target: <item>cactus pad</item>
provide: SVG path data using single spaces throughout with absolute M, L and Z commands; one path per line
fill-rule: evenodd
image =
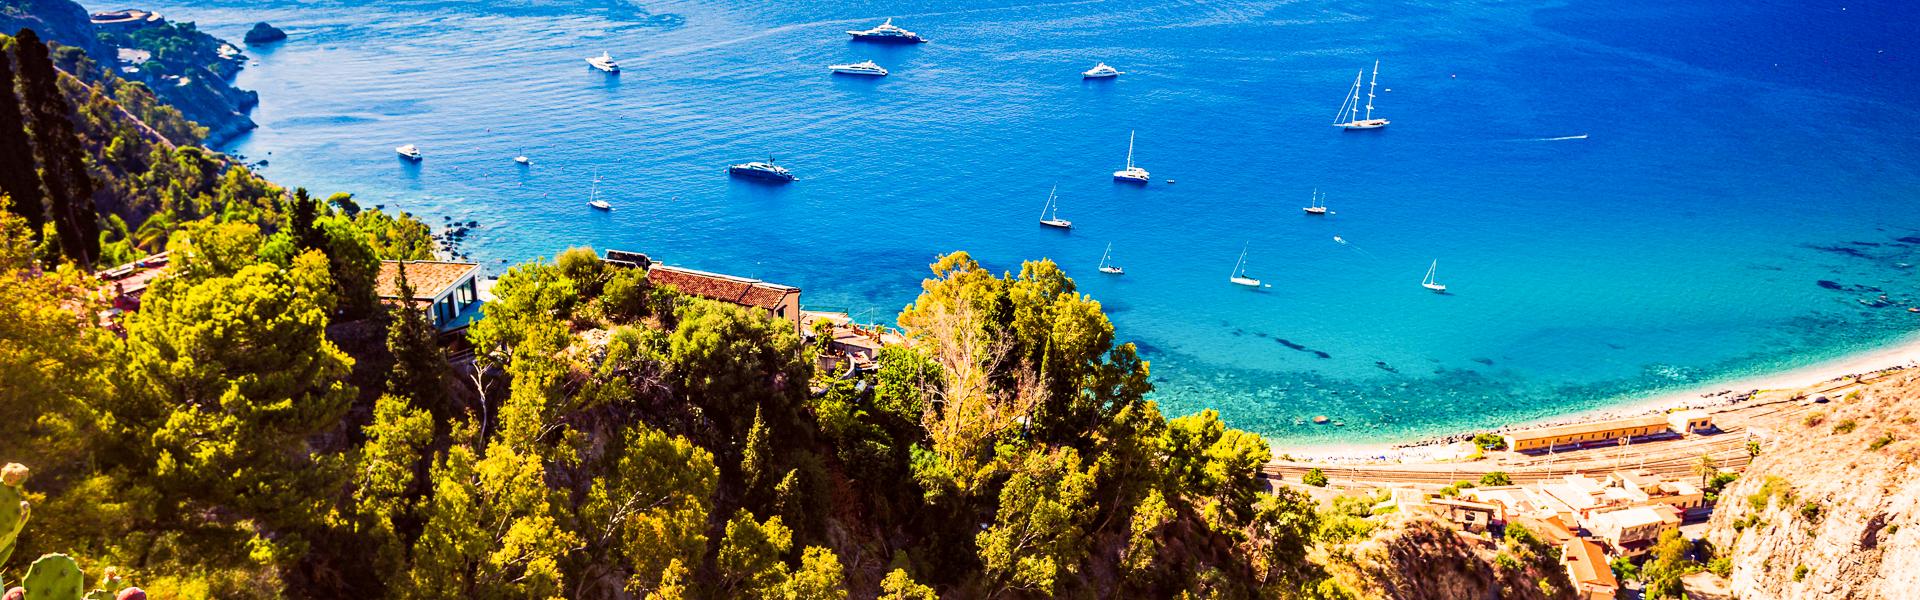
M 26 600 L 80 600 L 84 593 L 85 579 L 76 562 L 65 554 L 48 554 L 34 561 L 28 570 L 23 580 Z

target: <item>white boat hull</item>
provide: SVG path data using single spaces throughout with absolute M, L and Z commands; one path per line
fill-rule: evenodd
M 1233 284 L 1250 287 L 1259 287 L 1262 285 L 1260 281 L 1256 279 L 1244 277 L 1234 277 L 1229 280 Z
M 1340 127 L 1344 130 L 1364 130 L 1379 129 L 1384 127 L 1389 124 L 1389 121 L 1384 119 L 1375 119 L 1371 120 L 1366 120 L 1335 124 L 1336 127 Z
M 1150 177 L 1146 171 L 1142 170 L 1123 170 L 1114 172 L 1112 177 L 1116 180 L 1146 184 L 1150 182 Z
M 1071 222 L 1067 220 L 1055 219 L 1048 220 L 1041 220 L 1040 223 L 1044 226 L 1066 229 L 1070 229 L 1072 226 Z
M 1099 271 L 1106 274 L 1119 275 L 1124 274 L 1124 270 L 1119 267 L 1107 266 L 1109 267 L 1100 267 Z

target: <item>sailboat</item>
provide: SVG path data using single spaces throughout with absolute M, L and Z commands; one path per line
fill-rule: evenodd
M 1247 252 L 1247 248 L 1243 244 L 1243 251 L 1238 260 L 1229 280 L 1233 284 L 1257 288 L 1262 285 L 1260 280 L 1246 276 L 1245 269 Z
M 1130 131 L 1129 147 L 1125 169 L 1112 173 L 1115 180 L 1146 184 L 1150 182 L 1150 176 L 1148 171 L 1133 164 L 1132 159 L 1133 154 L 1135 133 Z
M 1109 243 L 1101 259 L 1099 267 L 1099 271 L 1106 274 L 1119 275 L 1124 274 L 1124 269 L 1116 265 L 1110 263 L 1111 253 L 1111 243 Z
M 1325 215 L 1329 213 L 1324 203 L 1324 197 L 1318 192 L 1316 187 L 1314 191 L 1310 207 L 1303 207 L 1304 212 L 1311 215 Z
M 1426 288 L 1437 293 L 1445 293 L 1448 287 L 1436 281 L 1437 259 L 1431 265 L 1424 278 L 1421 285 Z
M 1049 196 L 1041 214 L 1040 223 L 1045 226 L 1067 229 L 1071 229 L 1072 225 L 1071 221 L 1058 218 L 1057 213 L 1057 185 L 1050 192 Z
M 1376 61 L 1373 71 L 1373 79 L 1369 85 L 1366 99 L 1364 119 L 1360 114 L 1361 103 L 1359 93 L 1362 78 L 1365 74 L 1364 71 L 1356 74 L 1356 79 L 1336 116 L 1333 125 L 1348 131 L 1378 129 L 1390 124 L 1388 120 L 1370 117 L 1375 96 L 1374 90 L 1377 86 L 1377 78 L 1379 61 Z M 1346 121 L 1340 121 L 1344 117 Z
M 592 183 L 588 205 L 593 208 L 601 210 L 612 210 L 611 204 L 603 200 L 597 198 L 597 185 L 600 181 L 596 168 Z

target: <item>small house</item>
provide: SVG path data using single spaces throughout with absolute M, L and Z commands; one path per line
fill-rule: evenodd
M 482 292 L 479 280 L 480 270 L 478 263 L 421 260 L 417 261 L 388 261 L 381 262 L 375 285 L 376 292 L 383 302 L 394 303 L 400 302 L 399 276 L 403 267 L 408 284 L 412 289 L 412 297 L 404 299 L 426 309 L 431 323 L 438 332 L 445 333 L 463 329 L 479 316 L 479 307 L 482 303 Z

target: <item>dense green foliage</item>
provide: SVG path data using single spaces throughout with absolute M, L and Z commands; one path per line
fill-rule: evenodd
M 93 323 L 104 299 L 71 254 L 51 255 L 21 215 L 0 212 L 0 459 L 35 465 L 43 507 L 0 572 L 17 573 L 23 556 L 70 551 L 86 569 L 110 564 L 160 597 L 614 598 L 1079 597 L 1312 597 L 1340 590 L 1307 558 L 1322 521 L 1312 502 L 1291 490 L 1268 494 L 1258 471 L 1271 455 L 1260 437 L 1227 427 L 1212 410 L 1168 420 L 1150 399 L 1149 365 L 1116 336 L 1100 306 L 1049 260 L 996 275 L 962 252 L 939 258 L 918 299 L 898 316 L 909 343 L 885 348 L 874 372 L 840 377 L 815 367 L 822 344 L 761 312 L 688 297 L 578 249 L 508 270 L 466 340 L 473 350 L 450 361 L 416 306 L 381 307 L 371 291 L 379 260 L 429 258 L 434 245 L 418 220 L 362 209 L 349 197 L 287 192 L 216 155 L 142 134 L 150 153 L 116 159 L 113 139 L 140 123 L 103 95 L 65 142 L 106 185 L 105 254 L 118 258 L 168 248 L 174 260 L 116 334 Z

